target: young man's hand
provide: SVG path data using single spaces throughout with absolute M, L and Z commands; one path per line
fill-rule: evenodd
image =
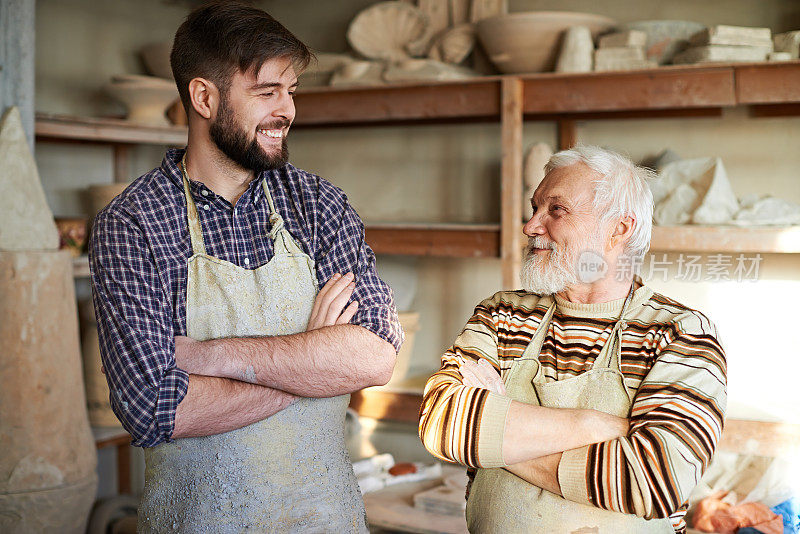
M 341 275 L 337 273 L 333 275 L 317 295 L 315 299 L 308 325 L 306 331 L 341 324 L 347 324 L 357 312 L 358 302 L 354 301 L 345 308 L 355 288 L 355 281 L 352 272 Z

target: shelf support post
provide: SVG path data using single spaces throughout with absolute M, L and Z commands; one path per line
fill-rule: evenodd
M 522 250 L 520 246 L 520 236 L 522 224 L 522 144 L 523 110 L 523 81 L 516 77 L 504 77 L 502 81 L 501 106 L 502 151 L 501 172 L 501 244 L 502 284 L 504 289 L 517 289 L 519 285 L 519 271 L 522 259 Z
M 577 144 L 577 134 L 576 121 L 569 119 L 562 119 L 557 121 L 558 143 L 558 150 L 564 150 L 572 148 Z
M 131 149 L 129 145 L 117 143 L 118 144 L 114 144 L 114 182 L 119 183 L 130 182 L 130 153 Z

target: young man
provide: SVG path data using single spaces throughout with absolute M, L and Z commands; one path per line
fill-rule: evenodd
M 722 430 L 726 401 L 726 361 L 713 324 L 704 315 L 650 290 L 630 269 L 649 249 L 653 205 L 646 172 L 618 154 L 596 147 L 580 147 L 555 154 L 546 167 L 547 174 L 531 199 L 534 214 L 523 229 L 530 239 L 522 272 L 523 291 L 501 292 L 482 302 L 426 386 L 420 422 L 420 436 L 431 454 L 470 466 L 472 477 L 466 513 L 471 533 L 583 532 L 668 533 L 684 531 L 687 499 L 711 459 Z
M 374 255 L 363 239 L 363 225 L 342 192 L 326 181 L 287 164 L 286 137 L 295 114 L 293 99 L 298 73 L 312 57 L 307 47 L 264 11 L 236 3 L 217 3 L 194 10 L 176 33 L 170 61 L 190 124 L 186 150 L 169 150 L 160 167 L 139 178 L 96 217 L 90 248 L 94 302 L 113 409 L 138 446 L 145 447 L 145 487 L 139 512 L 139 532 L 243 532 L 366 532 L 363 504 L 344 443 L 343 423 L 350 392 L 388 381 L 402 337 L 390 289 L 376 276 Z

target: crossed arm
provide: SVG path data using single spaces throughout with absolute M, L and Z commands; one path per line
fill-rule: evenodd
M 357 301 L 345 307 L 354 290 L 353 276 L 349 273 L 343 276 L 334 275 L 317 295 L 306 332 L 292 335 L 252 338 L 233 338 L 199 341 L 184 337 L 176 338 L 175 358 L 178 367 L 190 373 L 188 392 L 176 410 L 174 438 L 205 436 L 229 431 L 254 423 L 282 410 L 300 397 L 326 397 L 339 395 L 388 382 L 394 365 L 395 353 L 393 346 L 368 330 L 359 326 L 348 324 L 357 310 Z

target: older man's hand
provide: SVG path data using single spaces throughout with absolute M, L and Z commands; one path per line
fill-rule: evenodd
M 464 359 L 461 364 L 459 370 L 463 378 L 462 383 L 467 386 L 486 389 L 500 395 L 506 395 L 506 389 L 501 377 L 488 361 L 481 358 L 477 364 L 473 361 Z

